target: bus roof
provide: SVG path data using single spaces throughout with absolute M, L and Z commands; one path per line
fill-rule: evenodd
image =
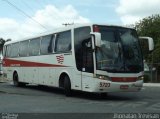
M 119 27 L 132 29 L 134 29 L 126 26 L 111 25 L 107 24 L 101 24 L 91 23 L 87 23 L 85 24 L 77 24 L 69 25 L 62 27 L 61 27 L 51 30 L 41 33 L 37 34 L 33 36 L 28 37 L 17 40 L 13 40 L 6 43 L 5 44 L 5 45 L 18 42 L 23 41 L 30 39 L 32 39 L 44 36 L 51 34 L 58 33 L 56 32 L 61 32 L 72 29 L 80 27 L 91 26 L 95 25 L 110 26 Z

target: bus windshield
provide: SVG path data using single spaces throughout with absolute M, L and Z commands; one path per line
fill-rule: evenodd
M 96 50 L 96 64 L 97 70 L 103 70 L 109 72 L 121 72 L 138 73 L 142 71 L 143 71 L 143 62 L 142 55 L 140 47 L 138 40 L 138 37 L 136 31 L 133 29 L 118 27 L 99 26 L 98 25 L 102 40 L 102 44 L 101 47 L 97 47 Z

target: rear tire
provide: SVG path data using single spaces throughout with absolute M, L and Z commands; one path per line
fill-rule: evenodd
M 14 86 L 18 87 L 19 86 L 19 82 L 18 75 L 17 73 L 14 73 L 13 78 L 13 82 Z
M 20 87 L 27 85 L 25 83 L 19 82 L 19 78 L 17 73 L 14 73 L 13 78 L 13 82 L 14 86 L 18 87 L 22 86 Z
M 66 96 L 71 96 L 72 94 L 71 88 L 71 84 L 70 80 L 68 76 L 65 76 L 64 79 L 64 91 Z

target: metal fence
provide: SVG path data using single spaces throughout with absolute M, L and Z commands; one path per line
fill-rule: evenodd
M 145 77 L 144 81 L 146 82 L 159 83 L 160 83 L 160 63 L 155 63 L 151 64 L 144 64 L 144 79 Z M 147 67 L 148 65 L 148 69 Z

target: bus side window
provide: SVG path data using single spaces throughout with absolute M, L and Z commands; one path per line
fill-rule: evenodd
M 19 56 L 24 57 L 28 56 L 28 48 L 29 40 L 24 41 L 20 42 L 20 47 Z
M 11 45 L 7 45 L 6 48 L 6 55 L 5 53 L 6 57 L 10 57 L 11 47 Z
M 30 56 L 34 56 L 39 55 L 40 47 L 40 38 L 36 38 L 31 40 L 30 39 L 29 48 L 29 54 Z
M 11 53 L 10 57 L 18 57 L 19 55 L 19 42 L 15 43 L 14 42 L 11 46 Z
M 1 53 L 3 53 L 3 57 L 6 57 L 6 50 L 7 52 L 6 47 L 8 46 L 4 46 L 3 48 L 3 52 Z
M 55 34 L 53 35 L 52 36 L 49 43 L 48 48 L 48 53 L 52 53 L 54 49 L 55 41 Z
M 54 41 L 53 43 L 54 35 L 48 35 L 43 37 L 42 37 L 40 49 L 41 54 L 44 55 L 50 53 L 54 52 L 53 51 Z
M 68 31 L 62 32 L 57 34 L 56 40 L 55 43 L 55 52 L 67 52 L 71 50 L 71 31 L 70 30 Z

